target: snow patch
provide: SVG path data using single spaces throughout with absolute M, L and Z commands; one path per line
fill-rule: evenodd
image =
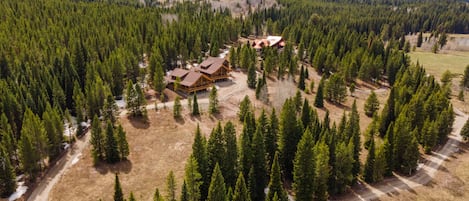
M 228 56 L 230 47 L 228 45 L 227 49 L 223 49 L 223 50 L 219 55 L 220 58 L 225 58 L 227 54 Z
M 13 201 L 18 199 L 22 197 L 26 192 L 28 188 L 28 187 L 24 185 L 26 183 L 23 181 L 19 181 L 23 179 L 24 175 L 20 175 L 16 178 L 17 184 L 17 188 L 15 192 L 8 198 L 8 201 Z
M 125 100 L 123 99 L 119 100 L 115 100 L 116 105 L 121 109 L 124 109 L 126 106 Z
M 71 164 L 74 165 L 79 161 L 81 156 L 83 155 L 81 153 L 79 154 L 72 160 Z

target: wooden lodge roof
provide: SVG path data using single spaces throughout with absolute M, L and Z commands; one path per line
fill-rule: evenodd
M 205 75 L 204 75 L 201 73 L 187 70 L 179 68 L 175 68 L 170 74 L 170 75 L 166 77 L 166 79 L 169 83 L 173 83 L 176 81 L 175 78 L 175 77 L 179 77 L 181 81 L 180 84 L 184 86 L 189 87 L 193 86 L 198 80 L 202 78 L 210 80 L 210 78 Z
M 228 68 L 228 62 L 225 58 L 209 57 L 200 64 L 196 69 L 197 70 L 206 74 L 208 74 L 210 75 L 216 72 L 222 67 Z

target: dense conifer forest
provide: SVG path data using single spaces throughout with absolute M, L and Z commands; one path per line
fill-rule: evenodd
M 405 35 L 429 32 L 435 37 L 446 37 L 446 33 L 469 33 L 469 5 L 463 1 L 337 0 L 279 0 L 277 6 L 264 9 L 254 8 L 247 15 L 234 17 L 229 9 L 212 8 L 208 2 L 200 1 L 177 3 L 170 7 L 148 1 L 146 7 L 136 1 L 20 0 L 2 0 L 0 4 L 0 138 L 0 194 L 8 197 L 15 189 L 15 175 L 24 174 L 32 181 L 45 170 L 47 162 L 57 158 L 63 150 L 62 142 L 73 143 L 73 137 L 64 136 L 64 125 L 71 125 L 73 116 L 78 123 L 92 120 L 93 154 L 95 160 L 113 163 L 127 158 L 129 150 L 124 131 L 116 120 L 117 110 L 115 99 L 126 99 L 131 116 L 146 117 L 142 85 L 150 86 L 160 93 L 163 89 L 162 76 L 169 70 L 189 62 L 199 62 L 207 55 L 215 56 L 228 44 L 232 45 L 229 56 L 232 66 L 246 69 L 249 73 L 261 68 L 256 65 L 255 52 L 249 46 L 238 43 L 238 38 L 256 35 L 282 35 L 288 43 L 281 53 L 265 47 L 262 51 L 264 76 L 274 76 L 280 79 L 295 75 L 305 78 L 305 72 L 300 63 L 311 64 L 322 77 L 314 104 L 297 96 L 286 101 L 281 111 L 267 110 L 256 116 L 248 99 L 242 102 L 239 119 L 244 125 L 243 131 L 236 131 L 231 122 L 215 127 L 208 140 L 202 137 L 198 128 L 195 136 L 192 155 L 187 162 L 181 200 L 287 200 L 286 186 L 290 187 L 296 200 L 326 200 L 329 196 L 343 193 L 359 179 L 372 183 L 392 175 L 393 171 L 410 175 L 416 170 L 420 146 L 428 153 L 437 145 L 443 143 L 450 132 L 453 119 L 453 110 L 448 98 L 449 86 L 441 85 L 418 64 L 411 64 L 406 54 Z M 355 104 L 337 125 L 327 118 L 320 120 L 313 105 L 321 109 L 323 99 L 340 104 L 344 99 L 347 87 L 358 79 L 372 83 L 388 83 L 392 91 L 383 110 L 378 113 L 372 102 L 368 116 L 376 116 L 365 134 L 367 142 L 361 142 L 358 112 Z M 264 87 L 266 80 L 250 78 L 250 88 Z M 369 152 L 366 163 L 362 165 L 359 160 L 361 152 L 365 147 Z M 148 67 L 140 68 L 140 63 L 148 63 Z M 157 192 L 154 200 L 159 200 L 161 195 Z M 267 186 L 270 192 L 263 193 Z M 236 132 L 241 133 L 237 140 Z

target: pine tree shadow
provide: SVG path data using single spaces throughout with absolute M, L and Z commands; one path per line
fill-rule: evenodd
M 185 121 L 183 117 L 177 117 L 179 118 L 175 118 L 175 122 L 179 124 L 184 125 L 185 123 Z
M 150 122 L 149 124 L 148 120 L 147 120 L 142 117 L 133 117 L 129 116 L 127 117 L 132 126 L 137 129 L 148 129 L 150 126 Z
M 220 112 L 213 114 L 209 115 L 210 120 L 212 120 L 212 122 L 215 121 L 219 121 L 225 118 L 224 117 L 221 113 L 222 112 Z
M 102 175 L 104 175 L 110 172 L 114 174 L 117 173 L 129 173 L 132 169 L 133 164 L 132 163 L 131 161 L 126 159 L 116 163 L 112 164 L 110 164 L 104 161 L 100 161 L 94 166 L 96 171 L 100 173 Z

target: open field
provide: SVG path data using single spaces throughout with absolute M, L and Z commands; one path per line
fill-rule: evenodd
M 450 70 L 451 72 L 459 75 L 463 74 L 465 68 L 469 63 L 469 52 L 455 51 L 443 51 L 436 54 L 429 52 L 419 51 L 411 52 L 409 54 L 413 63 L 419 62 L 425 68 L 427 72 L 439 78 L 446 70 Z
M 246 89 L 246 75 L 241 72 L 233 72 L 231 81 L 219 83 L 219 95 L 221 114 L 214 117 L 205 114 L 198 118 L 191 117 L 187 108 L 183 110 L 184 120 L 175 121 L 172 117 L 172 102 L 165 103 L 168 109 L 155 112 L 153 103 L 149 105 L 149 114 L 150 124 L 146 125 L 133 121 L 121 116 L 120 120 L 126 131 L 130 149 L 129 161 L 114 165 L 99 165 L 93 168 L 89 145 L 84 149 L 82 158 L 64 174 L 54 187 L 49 196 L 49 200 L 65 200 L 69 201 L 80 200 L 96 200 L 100 198 L 104 200 L 111 200 L 113 193 L 114 173 L 119 172 L 124 192 L 127 196 L 131 190 L 138 200 L 151 200 L 154 190 L 158 187 L 164 194 L 165 186 L 165 179 L 170 170 L 174 171 L 179 186 L 182 182 L 185 162 L 190 155 L 195 127 L 199 123 L 204 134 L 208 137 L 211 130 L 216 124 L 219 119 L 223 122 L 231 120 L 236 124 L 238 136 L 242 130 L 242 126 L 237 120 L 238 104 L 245 95 L 249 95 L 258 114 L 263 107 L 269 110 L 270 106 L 254 99 L 254 90 Z M 363 105 L 373 86 L 359 85 L 353 98 L 349 95 L 344 105 L 335 105 L 325 102 L 326 107 L 330 113 L 331 122 L 339 121 L 344 111 L 350 111 L 354 99 L 356 98 L 361 120 L 361 130 L 365 130 L 371 119 L 365 116 L 363 110 Z M 296 84 L 291 81 L 278 81 L 274 78 L 270 78 L 268 84 L 271 105 L 277 106 L 278 115 L 281 109 L 281 103 L 287 98 L 294 95 L 296 90 Z M 387 96 L 388 89 L 382 88 L 376 90 L 382 107 Z M 207 91 L 200 95 L 199 101 L 203 111 L 207 111 Z M 310 76 L 315 83 L 319 83 L 319 77 L 310 66 L 309 68 Z M 313 103 L 315 94 L 302 94 Z M 321 119 L 325 114 L 325 110 L 319 109 L 318 113 Z M 364 153 L 361 159 L 365 159 Z

